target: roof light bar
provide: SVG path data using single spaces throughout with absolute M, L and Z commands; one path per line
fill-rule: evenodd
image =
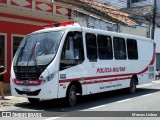
M 45 27 L 56 27 L 69 25 L 73 25 L 74 23 L 74 21 L 64 21 L 66 22 L 53 23 L 46 25 L 43 26 Z

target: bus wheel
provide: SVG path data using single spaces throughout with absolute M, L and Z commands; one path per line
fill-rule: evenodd
M 40 102 L 40 100 L 35 98 L 28 98 L 28 101 L 33 104 L 36 104 Z
M 76 96 L 77 92 L 77 89 L 75 85 L 74 84 L 70 86 L 67 93 L 67 101 L 69 106 L 75 106 L 75 105 L 77 101 L 77 94 Z
M 130 93 L 132 94 L 136 92 L 136 82 L 135 78 L 131 78 L 129 90 Z

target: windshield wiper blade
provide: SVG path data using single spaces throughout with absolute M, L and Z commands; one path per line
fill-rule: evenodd
M 32 48 L 30 52 L 30 53 L 27 63 L 27 67 L 29 63 L 29 62 L 32 57 L 34 51 L 32 50 L 34 50 L 37 43 L 36 41 Z
M 17 58 L 16 62 L 16 66 L 18 66 L 18 62 L 21 60 L 19 60 L 20 58 L 23 59 L 21 58 L 23 54 L 22 54 L 26 44 L 26 42 L 23 47 L 20 48 L 20 51 Z
M 35 42 L 34 46 L 33 46 L 30 54 L 29 57 L 27 64 L 28 67 L 29 62 L 32 57 L 34 52 L 35 52 L 35 48 L 38 42 Z M 38 73 L 39 71 L 38 67 L 39 67 L 37 63 L 36 56 L 34 56 L 34 62 L 37 69 L 36 69 Z

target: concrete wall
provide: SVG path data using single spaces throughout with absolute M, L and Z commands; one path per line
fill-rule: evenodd
M 156 67 L 160 69 L 160 28 L 156 28 L 155 31 L 154 40 L 156 44 Z
M 156 43 L 156 53 L 160 53 L 160 28 L 156 28 L 155 31 L 154 40 Z
M 145 37 L 147 37 L 147 35 L 148 27 L 144 26 L 145 27 L 141 26 L 135 26 L 133 27 L 120 25 L 119 27 L 119 31 L 120 33 L 124 33 L 134 35 Z
M 113 24 L 103 20 L 103 19 L 88 15 L 87 15 L 83 13 L 77 12 L 75 12 L 73 13 L 77 15 L 73 15 L 77 17 L 74 17 L 74 20 L 78 22 L 81 26 L 91 28 L 104 30 L 109 31 L 118 31 L 117 25 L 113 25 Z

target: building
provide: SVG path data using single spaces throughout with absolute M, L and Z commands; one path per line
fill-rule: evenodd
M 140 22 L 142 24 L 146 24 L 148 27 L 148 32 L 146 33 L 151 33 L 146 36 L 149 37 L 154 38 L 156 45 L 156 67 L 159 68 L 160 68 L 160 49 L 159 51 L 160 45 L 160 35 L 159 37 L 160 31 L 160 0 L 130 0 L 130 8 L 126 8 L 121 11 L 127 12 L 131 16 L 136 19 L 135 20 Z M 155 25 L 153 21 L 155 20 Z M 152 29 L 154 30 L 153 32 Z M 156 28 L 154 29 L 152 28 Z M 152 34 L 153 33 L 155 34 Z
M 154 34 L 155 38 L 154 38 L 156 42 L 156 51 L 157 57 L 156 58 L 157 64 L 157 68 L 159 68 L 160 70 L 160 0 L 156 0 L 157 3 L 156 4 L 157 9 L 155 10 L 157 11 L 156 18 L 156 23 L 155 36 Z
M 8 72 L 6 76 L 5 77 L 5 82 L 8 86 L 10 73 L 10 68 L 13 57 L 19 45 L 22 40 L 26 35 L 27 34 L 32 32 L 36 30 L 43 29 L 43 26 L 50 23 L 65 21 L 73 20 L 77 22 L 82 26 L 89 27 L 106 30 L 114 31 L 118 31 L 118 25 L 119 23 L 127 25 L 137 25 L 137 23 L 133 20 L 128 17 L 128 14 L 121 11 L 113 7 L 108 6 L 101 3 L 95 2 L 91 0 L 54 0 L 54 2 L 45 0 L 0 0 L 0 25 L 2 29 L 0 29 L 0 60 L 5 66 Z
M 10 80 L 9 78 L 10 74 L 10 68 L 13 57 L 17 49 L 17 48 L 25 35 L 32 32 L 36 30 L 42 29 L 44 25 L 55 22 L 63 21 L 67 21 L 71 19 L 71 13 L 72 9 L 70 5 L 66 5 L 50 2 L 52 1 L 42 0 L 0 0 L 0 51 L 0 62 L 2 62 L 7 70 L 7 75 L 5 75 L 5 87 L 7 84 L 7 88 Z
M 156 67 L 160 69 L 160 28 L 156 28 L 155 31 L 154 39 L 156 43 Z
M 72 18 L 81 25 L 85 27 L 90 27 L 98 29 L 108 30 L 110 31 L 114 31 L 118 32 L 118 25 L 120 24 L 132 26 L 133 25 L 137 25 L 137 23 L 132 19 L 131 19 L 127 13 L 121 11 L 114 7 L 101 3 L 91 0 L 53 0 L 60 3 L 64 3 L 69 4 L 73 6 Z
M 130 34 L 138 36 L 147 37 L 148 35 L 148 26 L 144 25 L 136 25 L 132 26 L 122 25 L 120 23 L 119 28 L 119 32 L 122 33 Z

